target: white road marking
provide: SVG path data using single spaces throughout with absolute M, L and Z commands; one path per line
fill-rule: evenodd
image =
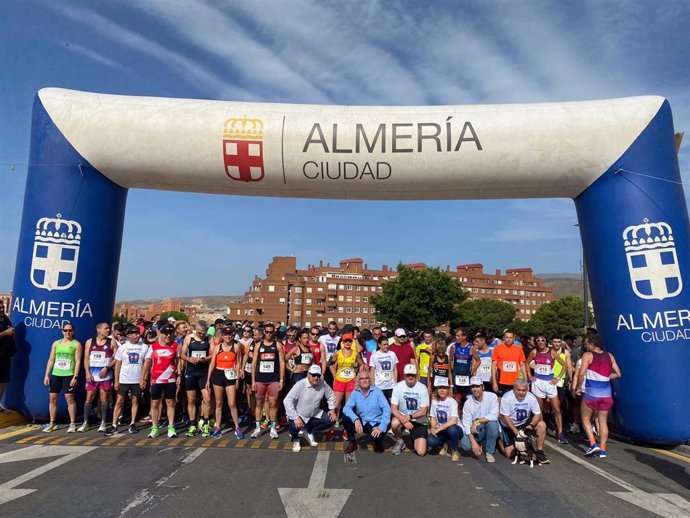
M 188 464 L 192 462 L 198 458 L 198 457 L 207 449 L 203 447 L 199 447 L 194 450 L 186 457 L 182 460 L 182 464 Z
M 278 488 L 279 493 L 288 518 L 338 518 L 352 491 L 351 489 L 324 489 L 330 452 L 321 450 L 317 455 L 310 479 L 307 488 Z
M 582 458 L 562 449 L 546 443 L 547 446 L 557 452 L 576 463 L 621 487 L 627 492 L 607 492 L 610 494 L 630 503 L 660 516 L 671 518 L 687 518 L 690 511 L 690 503 L 679 495 L 666 493 L 648 493 L 592 464 Z
M 74 447 L 68 446 L 49 446 L 36 445 L 14 451 L 7 452 L 0 455 L 0 464 L 14 462 L 46 458 L 59 456 L 59 458 L 0 485 L 0 505 L 15 499 L 35 492 L 37 490 L 31 489 L 14 489 L 15 487 L 25 483 L 32 479 L 75 459 L 95 449 L 97 447 L 78 446 Z

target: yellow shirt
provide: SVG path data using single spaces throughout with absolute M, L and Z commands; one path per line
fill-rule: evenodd
M 427 377 L 428 373 L 431 356 L 432 349 L 430 345 L 425 343 L 420 343 L 415 349 L 415 353 L 419 367 L 419 375 L 422 377 Z M 422 351 L 426 351 L 423 354 Z
M 345 356 L 342 349 L 337 352 L 336 374 L 335 379 L 341 382 L 348 382 L 354 379 L 356 375 L 357 357 L 357 353 L 353 350 L 351 350 L 351 355 L 348 357 Z

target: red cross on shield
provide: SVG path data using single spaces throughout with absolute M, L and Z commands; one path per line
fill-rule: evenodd
M 263 149 L 263 141 L 259 140 L 251 140 L 223 139 L 223 153 L 224 157 L 225 171 L 229 178 L 243 182 L 259 181 L 264 178 Z

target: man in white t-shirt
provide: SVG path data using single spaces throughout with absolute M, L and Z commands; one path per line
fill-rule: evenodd
M 437 395 L 433 399 L 431 403 L 430 416 L 430 423 L 428 441 L 429 449 L 442 447 L 438 455 L 444 456 L 447 455 L 447 450 L 446 441 L 449 444 L 451 453 L 451 460 L 455 462 L 460 461 L 459 445 L 459 441 L 462 435 L 462 430 L 458 425 L 459 418 L 457 401 L 449 395 L 450 391 L 449 383 L 447 378 L 438 378 L 436 386 Z
M 406 447 L 402 439 L 403 429 L 407 429 L 413 441 L 415 452 L 420 456 L 424 456 L 427 451 L 427 442 L 428 430 L 426 424 L 426 420 L 429 407 L 429 395 L 427 387 L 417 381 L 417 367 L 411 363 L 404 366 L 404 381 L 397 383 L 393 389 L 391 401 L 391 411 L 393 415 L 391 423 L 396 442 L 392 451 L 393 455 L 399 455 Z
M 136 326 L 130 325 L 125 329 L 127 341 L 118 348 L 115 357 L 115 373 L 114 377 L 117 396 L 116 402 L 113 412 L 112 426 L 107 430 L 106 435 L 110 436 L 118 434 L 118 423 L 125 401 L 125 397 L 129 396 L 131 400 L 131 420 L 128 430 L 130 434 L 138 432 L 135 425 L 140 397 L 145 386 L 145 382 L 142 376 L 142 369 L 149 346 L 140 339 L 139 332 Z
M 537 399 L 529 390 L 528 381 L 519 377 L 513 384 L 513 389 L 502 397 L 500 405 L 500 413 L 502 424 L 502 437 L 505 448 L 505 453 L 508 458 L 512 458 L 514 449 L 514 438 L 525 429 L 534 429 L 537 434 L 537 449 L 536 456 L 540 464 L 550 464 L 543 451 L 546 435 L 546 428 Z
M 322 335 L 318 338 L 318 342 L 322 344 L 326 352 L 326 364 L 329 364 L 332 355 L 336 352 L 337 348 L 340 338 L 337 334 L 338 330 L 337 324 L 333 321 L 328 323 L 328 334 Z
M 394 386 L 398 382 L 396 366 L 399 360 L 396 354 L 389 350 L 389 344 L 387 338 L 381 336 L 378 342 L 380 349 L 372 353 L 369 360 L 370 373 L 373 379 L 375 386 L 381 389 L 389 403 L 390 403 Z
M 471 397 L 467 398 L 463 406 L 462 419 L 462 427 L 464 435 L 461 441 L 461 449 L 477 458 L 481 455 L 482 451 L 481 443 L 485 441 L 486 459 L 488 463 L 495 463 L 494 455 L 499 434 L 499 405 L 497 395 L 491 392 L 485 391 L 485 383 L 482 377 L 475 376 L 470 379 Z

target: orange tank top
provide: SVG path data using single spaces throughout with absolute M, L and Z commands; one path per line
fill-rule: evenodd
M 235 367 L 237 355 L 234 351 L 234 347 L 229 351 L 224 351 L 221 345 L 216 357 L 216 368 L 223 370 L 230 369 L 234 369 Z

